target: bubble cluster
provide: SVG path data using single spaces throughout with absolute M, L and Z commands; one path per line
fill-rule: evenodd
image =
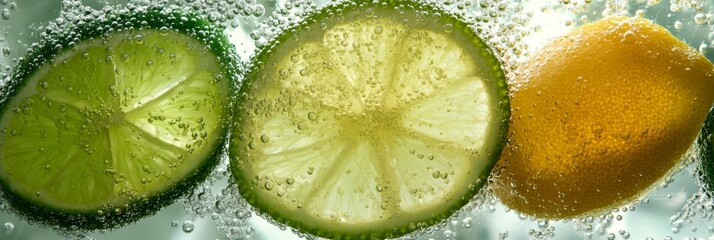
M 251 239 L 255 230 L 247 221 L 255 214 L 254 211 L 246 201 L 239 194 L 235 184 L 230 184 L 219 193 L 215 200 L 214 212 L 212 217 L 218 226 L 218 231 L 225 235 L 229 239 Z

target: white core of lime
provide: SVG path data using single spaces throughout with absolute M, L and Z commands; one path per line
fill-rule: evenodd
M 502 116 L 493 112 L 501 99 L 484 84 L 495 79 L 484 79 L 484 60 L 478 59 L 480 51 L 448 32 L 415 28 L 387 18 L 362 18 L 338 23 L 323 30 L 310 29 L 310 33 L 280 43 L 247 88 L 248 96 L 239 108 L 242 115 L 234 131 L 237 147 L 236 174 L 249 184 L 249 194 L 263 208 L 299 225 L 330 231 L 358 232 L 371 229 L 390 229 L 429 219 L 453 209 L 479 183 L 485 181 L 497 156 L 486 157 L 484 153 L 493 152 L 500 144 L 498 135 Z
M 221 80 L 222 71 L 216 58 L 202 43 L 187 35 L 173 31 L 142 30 L 112 34 L 106 38 L 82 42 L 74 49 L 68 50 L 42 66 L 26 80 L 4 110 L 0 123 L 0 176 L 13 192 L 30 201 L 44 206 L 69 212 L 88 212 L 110 206 L 120 207 L 167 190 L 194 173 L 212 155 L 220 140 L 216 135 L 221 134 L 228 80 Z

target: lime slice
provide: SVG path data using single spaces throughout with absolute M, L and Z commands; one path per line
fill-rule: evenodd
M 248 202 L 274 219 L 307 233 L 330 238 L 373 238 L 396 237 L 440 222 L 465 205 L 483 186 L 502 149 L 509 113 L 506 85 L 500 64 L 486 45 L 460 18 L 433 7 L 410 2 L 377 1 L 372 3 L 338 5 L 324 8 L 294 29 L 287 31 L 259 53 L 242 86 L 229 152 L 239 191 Z
M 211 27 L 195 16 L 181 20 L 179 14 L 148 11 L 118 16 L 77 27 L 73 33 L 81 36 L 81 40 L 59 43 L 73 48 L 38 47 L 19 67 L 9 85 L 8 97 L 2 104 L 0 122 L 0 181 L 4 195 L 19 213 L 33 220 L 72 229 L 92 229 L 113 227 L 130 222 L 160 209 L 205 179 L 218 161 L 229 112 L 228 94 L 232 86 L 231 58 L 221 30 Z M 71 39 L 59 35 L 58 40 Z

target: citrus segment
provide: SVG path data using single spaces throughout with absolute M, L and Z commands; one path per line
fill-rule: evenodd
M 12 97 L 3 103 L 0 125 L 0 180 L 4 194 L 18 210 L 36 220 L 67 227 L 92 229 L 116 226 L 157 210 L 187 190 L 174 190 L 194 186 L 210 170 L 220 149 L 229 110 L 228 94 L 231 88 L 228 58 L 222 61 L 219 56 L 225 49 L 207 46 L 206 38 L 188 34 L 191 27 L 209 32 L 216 31 L 193 23 L 167 24 L 160 30 L 151 28 L 131 29 L 103 34 L 97 38 L 91 35 L 73 47 L 55 55 L 41 55 L 35 57 L 49 59 L 34 69 L 29 65 L 21 65 L 20 73 L 27 72 L 24 78 L 19 74 Z M 129 18 L 145 21 L 161 15 L 155 12 L 135 13 Z M 46 211 L 45 216 L 32 214 L 33 211 Z M 90 28 L 79 33 L 92 33 Z
M 304 26 L 278 38 L 275 45 L 262 50 L 244 82 L 230 150 L 234 175 L 241 193 L 250 203 L 273 218 L 305 232 L 331 238 L 364 237 L 381 238 L 398 236 L 439 222 L 466 204 L 483 185 L 501 150 L 508 110 L 504 78 L 498 62 L 474 33 L 456 18 L 431 7 L 409 2 L 397 10 L 387 2 L 366 4 L 360 9 L 332 6 L 320 11 Z M 327 13 L 336 9 L 343 11 L 340 18 L 327 18 Z M 436 15 L 416 15 L 420 10 L 430 11 Z M 453 31 L 443 31 L 444 25 L 457 26 Z
M 675 166 L 695 138 L 714 97 L 709 91 L 714 85 L 714 67 L 706 58 L 673 36 L 665 29 L 647 20 L 636 18 L 610 17 L 583 26 L 569 34 L 552 42 L 526 62 L 520 71 L 524 74 L 510 84 L 519 88 L 512 93 L 513 114 L 510 125 L 509 142 L 498 165 L 495 192 L 507 206 L 521 212 L 541 217 L 566 218 L 595 213 L 599 210 L 615 207 L 640 195 Z
M 111 95 L 104 94 L 105 91 L 97 91 L 97 89 L 105 90 L 109 88 L 114 80 L 113 65 L 105 63 L 105 59 L 98 59 L 91 61 L 84 58 L 90 56 L 101 56 L 106 54 L 102 48 L 84 48 L 78 48 L 78 51 L 83 51 L 81 57 L 76 57 L 64 56 L 60 57 L 60 63 L 53 67 L 45 67 L 38 70 L 39 72 L 34 76 L 45 75 L 40 78 L 34 79 L 29 82 L 36 88 L 35 92 L 29 89 L 28 96 L 40 93 L 51 100 L 71 106 L 81 110 L 87 107 L 94 108 L 100 108 L 114 105 L 117 101 L 111 98 Z M 93 79 L 103 79 L 106 81 L 96 81 Z

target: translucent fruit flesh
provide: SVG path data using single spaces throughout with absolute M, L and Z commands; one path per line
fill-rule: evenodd
M 249 202 L 275 219 L 307 232 L 326 237 L 367 236 L 380 238 L 400 235 L 440 221 L 468 202 L 484 183 L 501 149 L 508 111 L 503 76 L 494 57 L 480 48 L 487 48 L 480 40 L 466 40 L 476 35 L 467 35 L 460 29 L 445 33 L 441 20 L 424 24 L 405 24 L 392 17 L 395 12 L 378 8 L 367 10 L 373 17 L 365 17 L 365 12 L 358 10 L 344 14 L 343 18 L 312 24 L 309 31 L 287 39 L 272 50 L 242 89 L 247 95 L 238 107 L 240 113 L 233 134 L 231 153 L 234 171 L 241 192 Z M 418 23 L 411 11 L 401 16 Z
M 214 55 L 206 50 L 203 43 L 179 32 L 147 29 L 113 34 L 103 39 L 82 42 L 74 50 L 68 50 L 40 68 L 26 80 L 10 102 L 5 105 L 0 123 L 0 178 L 11 192 L 32 203 L 61 212 L 74 213 L 94 213 L 121 208 L 129 204 L 150 198 L 158 193 L 166 191 L 193 174 L 211 157 L 219 142 L 223 127 L 228 81 L 216 77 L 223 73 Z
M 647 20 L 635 18 L 611 17 L 584 26 L 567 35 L 552 42 L 534 56 L 521 68 L 522 76 L 510 83 L 515 89 L 512 93 L 513 114 L 510 123 L 509 142 L 497 167 L 495 193 L 508 207 L 527 214 L 549 218 L 569 218 L 616 206 L 638 196 L 677 164 L 696 136 L 714 97 L 710 90 L 714 88 L 714 67 L 707 59 L 673 36 L 665 29 Z

